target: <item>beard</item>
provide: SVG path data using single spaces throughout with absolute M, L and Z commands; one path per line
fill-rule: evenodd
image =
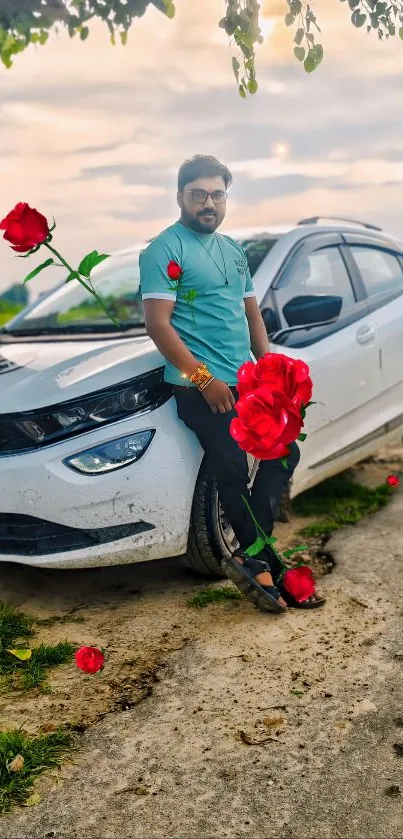
M 218 219 L 217 212 L 213 210 L 209 211 L 209 213 L 205 210 L 200 212 L 195 216 L 191 215 L 185 208 L 182 208 L 181 215 L 181 220 L 185 225 L 195 232 L 204 234 L 213 233 L 218 228 L 222 221 Z M 205 220 L 203 219 L 208 216 Z

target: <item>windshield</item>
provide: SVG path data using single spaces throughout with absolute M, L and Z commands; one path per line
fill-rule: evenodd
M 139 260 L 139 250 L 122 255 L 110 257 L 101 268 L 94 272 L 92 279 L 94 287 L 105 303 L 109 312 L 120 322 L 121 327 L 116 326 L 99 304 L 76 280 L 62 286 L 45 298 L 37 302 L 32 309 L 16 317 L 6 328 L 7 333 L 27 334 L 37 332 L 43 333 L 96 332 L 111 332 L 144 326 L 144 316 L 140 293 Z
M 262 234 L 253 236 L 240 242 L 246 254 L 251 275 L 253 277 L 263 261 L 278 239 L 278 237 L 270 234 Z
M 131 329 L 145 329 L 144 315 L 140 292 L 139 257 L 139 248 L 131 252 L 110 257 L 93 275 L 93 284 L 97 292 L 103 299 L 108 310 L 120 323 L 120 327 L 116 326 L 96 300 L 75 280 L 58 288 L 7 324 L 4 331 L 9 334 L 27 335 L 32 334 L 57 334 L 102 332 L 117 333 Z M 260 265 L 277 240 L 277 236 L 263 234 L 240 240 L 247 256 L 251 275 L 255 274 Z

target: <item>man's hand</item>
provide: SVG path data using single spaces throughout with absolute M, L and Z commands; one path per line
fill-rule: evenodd
M 213 413 L 219 413 L 224 414 L 231 411 L 235 403 L 235 399 L 230 389 L 226 383 L 215 378 L 202 392 L 203 396 Z

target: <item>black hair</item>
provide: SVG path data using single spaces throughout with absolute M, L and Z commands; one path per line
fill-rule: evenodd
M 232 184 L 232 175 L 229 169 L 217 160 L 214 156 L 204 155 L 197 155 L 185 161 L 181 166 L 178 173 L 178 191 L 181 193 L 186 185 L 202 177 L 210 177 L 221 176 L 224 181 L 226 189 Z

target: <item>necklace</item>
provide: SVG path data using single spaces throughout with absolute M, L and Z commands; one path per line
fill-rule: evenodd
M 221 243 L 218 236 L 214 232 L 214 238 L 219 248 L 223 264 L 224 270 L 222 269 L 206 246 L 204 245 L 203 241 L 198 238 L 190 228 L 186 227 L 186 229 L 193 237 L 203 248 L 210 257 L 225 280 L 225 285 L 228 285 L 228 279 L 225 260 L 222 248 Z

